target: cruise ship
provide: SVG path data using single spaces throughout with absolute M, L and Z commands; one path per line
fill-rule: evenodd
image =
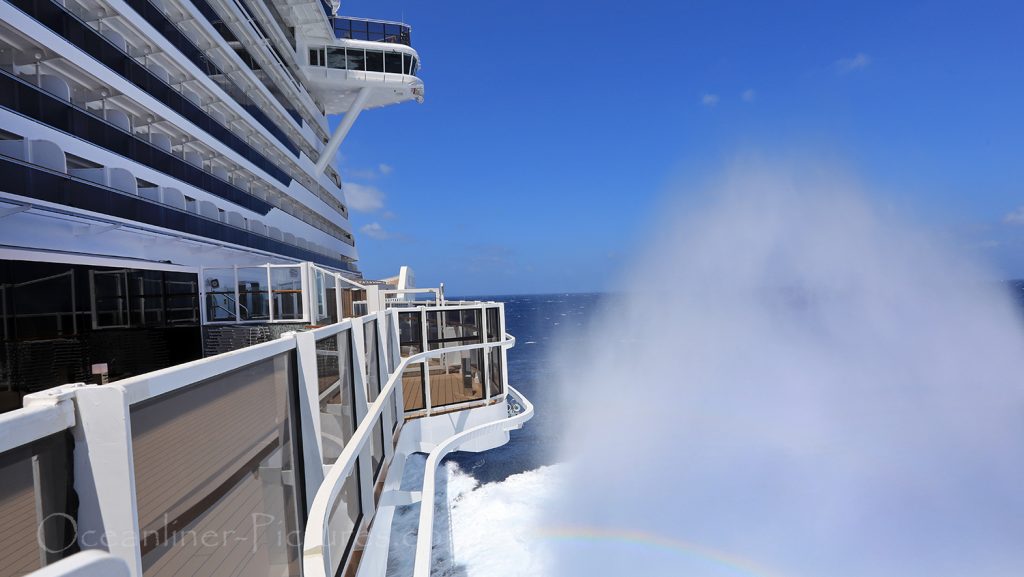
M 333 160 L 362 111 L 424 100 L 419 59 L 407 24 L 339 16 L 339 6 L 320 0 L 3 0 L 0 4 L 0 496 L 0 576 L 385 576 L 410 566 L 417 577 L 435 572 L 435 472 L 451 451 L 485 451 L 501 445 L 533 415 L 533 406 L 508 383 L 507 352 L 516 340 L 506 333 L 502 302 L 446 300 L 443 286 L 417 288 L 413 272 L 403 266 L 392 279 L 370 280 L 362 276 L 342 181 Z M 401 536 L 393 525 L 396 508 L 419 506 L 418 532 Z M 423 477 L 421 488 L 402 481 Z

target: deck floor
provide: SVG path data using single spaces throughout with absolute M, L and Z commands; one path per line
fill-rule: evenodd
M 484 399 L 485 393 L 482 381 L 482 375 L 480 370 L 474 370 L 468 388 L 460 366 L 451 366 L 446 369 L 433 364 L 430 368 L 430 394 L 432 406 L 436 407 L 471 401 Z M 421 376 L 419 372 L 408 371 L 403 377 L 404 410 L 408 412 L 425 408 L 425 403 Z

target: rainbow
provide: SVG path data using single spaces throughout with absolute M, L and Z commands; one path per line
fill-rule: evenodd
M 780 573 L 766 568 L 753 561 L 738 556 L 734 554 L 691 542 L 676 539 L 653 533 L 639 530 L 560 526 L 543 528 L 537 534 L 537 538 L 558 541 L 581 541 L 630 543 L 674 552 L 694 560 L 711 565 L 730 574 L 751 577 L 784 577 Z

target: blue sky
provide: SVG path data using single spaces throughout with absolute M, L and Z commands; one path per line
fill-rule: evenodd
M 412 265 L 422 287 L 445 281 L 451 294 L 499 294 L 603 290 L 613 285 L 617 273 L 644 240 L 646 228 L 667 194 L 721 172 L 738 155 L 808 154 L 847 166 L 871 193 L 990 260 L 1009 278 L 1024 275 L 1024 2 L 887 2 L 573 1 L 528 3 L 499 1 L 343 0 L 341 14 L 404 21 L 413 25 L 412 43 L 422 56 L 426 101 L 364 112 L 341 148 L 341 167 L 350 198 L 362 268 L 370 278 L 392 275 L 402 263 Z

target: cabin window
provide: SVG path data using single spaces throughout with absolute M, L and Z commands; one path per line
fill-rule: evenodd
M 397 52 L 389 52 L 384 55 L 384 63 L 385 67 L 384 71 L 390 73 L 401 73 L 403 67 L 402 62 L 402 54 Z
M 342 69 L 346 69 L 345 48 L 336 48 L 332 47 L 327 49 L 326 66 L 331 68 Z
M 382 52 L 368 50 L 366 53 L 366 71 L 383 72 L 384 70 L 384 56 Z

